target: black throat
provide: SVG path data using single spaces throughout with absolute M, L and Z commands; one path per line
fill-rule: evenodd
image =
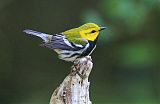
M 86 56 L 90 54 L 92 52 L 96 45 L 98 38 L 98 37 L 93 41 L 87 41 L 89 42 L 89 46 L 86 51 L 85 50 L 82 54 L 82 56 Z

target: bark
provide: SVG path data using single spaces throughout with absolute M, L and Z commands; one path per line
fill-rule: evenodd
M 69 74 L 60 85 L 53 93 L 51 98 L 50 100 L 50 104 L 92 104 L 89 98 L 89 88 L 90 82 L 88 82 L 88 78 L 92 69 L 93 65 L 92 60 L 90 56 L 86 56 L 86 57 L 80 59 L 75 62 L 71 69 L 71 72 Z

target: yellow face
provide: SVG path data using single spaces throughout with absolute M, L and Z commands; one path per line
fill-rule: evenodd
M 100 27 L 97 25 L 93 23 L 87 23 L 77 28 L 74 28 L 63 32 L 66 37 L 67 35 L 67 38 L 73 41 L 75 37 L 76 39 L 76 37 L 79 38 L 83 38 L 87 40 L 94 41 L 95 41 L 95 40 L 98 36 L 100 31 L 106 28 L 104 27 Z
M 99 34 L 100 28 L 99 26 L 93 23 L 88 23 L 86 24 L 85 24 L 79 27 L 79 34 L 80 34 L 82 38 L 92 41 L 93 41 L 97 38 Z

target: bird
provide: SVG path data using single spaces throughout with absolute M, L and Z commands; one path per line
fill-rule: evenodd
M 58 58 L 62 60 L 70 62 L 74 62 L 77 59 L 87 56 L 91 55 L 91 54 L 96 47 L 96 46 L 100 31 L 106 29 L 106 27 L 101 27 L 94 23 L 88 23 L 84 24 L 79 27 L 70 29 L 63 32 L 57 34 L 53 34 L 53 35 L 41 32 L 36 31 L 31 29 L 26 29 L 22 31 L 25 32 L 27 34 L 33 35 L 39 37 L 43 40 L 43 43 L 39 45 L 45 47 L 46 47 L 53 50 L 58 54 Z

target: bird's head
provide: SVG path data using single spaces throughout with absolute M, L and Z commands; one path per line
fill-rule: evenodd
M 92 41 L 96 40 L 99 35 L 99 33 L 100 31 L 105 29 L 107 27 L 101 27 L 96 24 L 92 23 L 87 23 L 79 27 L 79 33 L 81 37 L 86 39 Z
M 70 34 L 79 35 L 80 37 L 90 41 L 95 41 L 99 35 L 99 32 L 102 30 L 106 29 L 106 27 L 101 27 L 94 23 L 87 23 L 77 28 L 72 29 L 64 32 L 64 34 L 68 34 L 69 35 Z

